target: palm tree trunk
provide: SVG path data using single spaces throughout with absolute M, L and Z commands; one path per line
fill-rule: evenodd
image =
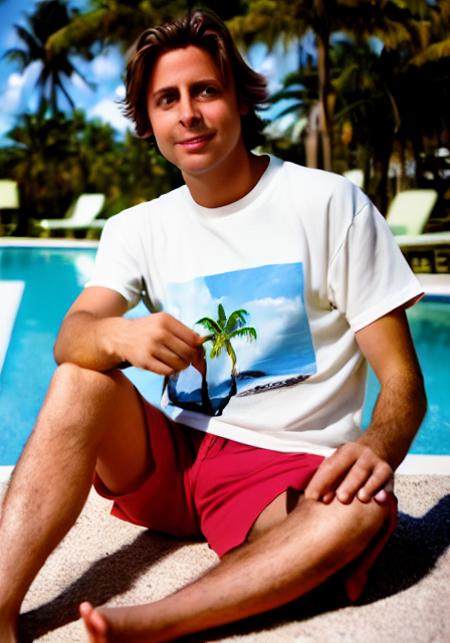
M 329 33 L 326 29 L 317 33 L 318 68 L 319 84 L 319 124 L 322 144 L 323 168 L 326 170 L 332 170 L 332 133 L 330 111 L 329 112 L 330 103 L 331 89 L 329 77 Z
M 305 141 L 306 163 L 309 168 L 316 168 L 319 166 L 318 161 L 318 146 L 319 136 L 318 119 L 319 105 L 317 103 L 311 107 L 308 118 L 307 136 Z
M 371 196 L 375 204 L 382 213 L 386 213 L 388 202 L 388 176 L 389 164 L 392 152 L 392 140 L 386 140 L 382 148 L 378 150 L 374 160 L 374 172 L 376 179 L 374 192 Z

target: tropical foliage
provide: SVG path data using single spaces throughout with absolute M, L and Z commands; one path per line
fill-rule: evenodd
M 37 4 L 35 12 L 27 16 L 27 27 L 15 24 L 15 31 L 22 45 L 18 47 L 12 48 L 5 52 L 5 58 L 18 63 L 19 69 L 23 71 L 37 61 L 40 65 L 40 69 L 37 84 L 39 95 L 39 113 L 44 114 L 48 109 L 54 116 L 58 111 L 58 96 L 62 94 L 71 108 L 74 109 L 74 103 L 63 82 L 63 77 L 69 79 L 75 73 L 86 82 L 82 75 L 78 72 L 70 58 L 70 53 L 67 49 L 56 53 L 46 47 L 48 39 L 56 32 L 70 24 L 73 14 L 67 7 L 67 3 L 60 0 L 42 0 Z M 90 52 L 84 51 L 86 57 L 91 58 Z
M 112 127 L 99 121 L 86 121 L 85 115 L 79 110 L 68 116 L 61 113 L 51 117 L 26 114 L 20 117 L 17 124 L 8 135 L 13 144 L 0 150 L 0 175 L 12 178 L 18 182 L 21 195 L 21 213 L 26 215 L 19 223 L 17 234 L 34 233 L 29 220 L 34 219 L 62 216 L 76 196 L 84 192 L 104 192 L 107 198 L 105 209 L 101 216 L 108 216 L 136 203 L 153 198 L 181 183 L 178 170 L 164 160 L 148 142 L 127 134 L 123 141 L 118 140 Z
M 450 0 L 212 0 L 201 3 L 224 18 L 243 49 L 261 41 L 270 47 L 280 40 L 302 51 L 302 36 L 313 33 L 317 55 L 304 61 L 285 80 L 283 86 L 270 100 L 293 114 L 293 121 L 286 131 L 278 131 L 265 148 L 292 160 L 341 172 L 354 165 L 364 169 L 366 190 L 383 210 L 389 195 L 388 170 L 394 157 L 402 169 L 411 156 L 418 168 L 422 158 L 436 147 L 449 144 L 450 84 Z M 10 134 L 11 146 L 0 150 L 0 172 L 19 181 L 24 209 L 30 217 L 60 216 L 75 195 L 87 190 L 106 192 L 108 198 L 106 215 L 140 200 L 150 198 L 180 183 L 180 176 L 148 144 L 127 134 L 121 141 L 108 125 L 89 121 L 78 111 L 61 114 L 63 105 L 73 106 L 66 80 L 77 73 L 73 63 L 73 53 L 89 59 L 111 43 L 120 44 L 124 53 L 143 28 L 180 16 L 197 3 L 187 0 L 88 0 L 84 10 L 76 12 L 64 0 L 40 0 L 24 26 L 15 26 L 22 44 L 5 54 L 22 70 L 38 60 L 41 66 L 37 84 L 38 113 L 20 115 Z M 27 227 L 25 214 L 16 232 L 23 233 Z M 405 187 L 401 170 L 397 187 Z
M 263 38 L 271 47 L 281 33 L 287 42 L 291 42 L 311 30 L 315 35 L 317 51 L 317 76 L 318 132 L 322 145 L 322 158 L 309 158 L 309 165 L 333 169 L 333 131 L 334 113 L 338 92 L 332 81 L 333 67 L 331 54 L 333 34 L 337 32 L 350 34 L 356 46 L 363 44 L 370 37 L 377 37 L 383 45 L 383 51 L 396 52 L 404 61 L 405 51 L 409 54 L 416 65 L 449 56 L 450 44 L 448 37 L 450 3 L 446 0 L 437 0 L 431 3 L 426 0 L 323 0 L 319 2 L 311 0 L 249 0 L 247 13 L 230 21 L 230 27 L 235 36 L 246 46 Z M 302 92 L 305 87 L 302 81 Z
M 78 15 L 67 25 L 63 26 L 48 39 L 47 48 L 56 54 L 67 52 L 68 48 L 75 47 L 84 50 L 99 41 L 104 44 L 119 43 L 125 52 L 144 29 L 181 16 L 199 4 L 192 0 L 90 0 L 86 12 Z M 245 10 L 246 3 L 239 0 L 205 0 L 199 5 L 215 11 L 224 21 Z

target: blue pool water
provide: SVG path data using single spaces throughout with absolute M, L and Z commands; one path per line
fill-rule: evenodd
M 26 284 L 0 379 L 0 465 L 11 465 L 16 461 L 31 430 L 55 366 L 52 354 L 52 347 L 62 319 L 69 306 L 81 290 L 91 271 L 96 249 L 13 248 L 0 246 L 0 280 L 22 280 Z M 410 452 L 417 454 L 450 454 L 450 406 L 448 402 L 450 387 L 450 300 L 445 302 L 423 301 L 408 311 L 412 332 L 425 376 L 429 405 L 428 413 Z M 127 373 L 151 402 L 158 403 L 161 389 L 161 377 L 134 369 L 128 369 Z M 378 386 L 373 373 L 369 373 L 367 396 L 363 418 L 363 426 L 367 426 L 378 391 Z

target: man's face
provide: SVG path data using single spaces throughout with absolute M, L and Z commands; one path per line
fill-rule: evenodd
M 219 71 L 210 55 L 203 50 L 193 46 L 170 51 L 161 55 L 154 66 L 149 82 L 148 91 L 148 112 L 152 130 L 161 153 L 181 170 L 185 179 L 228 167 L 239 168 L 240 161 L 247 153 L 241 137 L 241 115 L 234 87 L 230 81 L 226 87 Z

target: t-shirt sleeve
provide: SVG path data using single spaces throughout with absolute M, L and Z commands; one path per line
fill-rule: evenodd
M 353 331 L 357 331 L 398 307 L 410 305 L 420 299 L 423 293 L 420 283 L 408 265 L 383 217 L 372 203 L 368 199 L 354 217 L 339 247 L 331 259 L 328 278 L 330 300 L 346 317 Z
M 103 230 L 96 256 L 92 278 L 86 283 L 86 287 L 101 286 L 115 290 L 127 300 L 130 309 L 139 303 L 143 289 L 143 281 L 138 259 L 139 253 L 139 244 L 133 233 L 133 225 L 127 225 L 121 214 L 107 221 Z

